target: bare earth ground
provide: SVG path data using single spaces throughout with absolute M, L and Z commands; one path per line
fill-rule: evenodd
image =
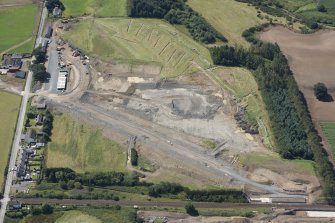
M 316 99 L 313 92 L 313 85 L 319 82 L 325 83 L 332 97 L 335 98 L 335 31 L 322 31 L 312 34 L 298 34 L 280 26 L 276 26 L 261 34 L 261 39 L 265 41 L 277 42 L 289 60 L 290 65 L 297 81 L 300 89 L 304 94 L 311 112 L 313 119 L 317 121 L 335 121 L 335 102 L 321 102 Z

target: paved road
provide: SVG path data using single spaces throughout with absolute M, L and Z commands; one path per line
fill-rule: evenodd
M 10 160 L 9 165 L 8 172 L 6 180 L 4 193 L 4 197 L 1 201 L 0 219 L 0 223 L 3 223 L 4 221 L 5 214 L 8 201 L 10 200 L 9 195 L 12 184 L 14 172 L 9 171 L 15 167 L 16 159 L 20 149 L 19 143 L 23 127 L 24 119 L 26 111 L 27 104 L 29 97 L 33 74 L 30 71 L 28 74 L 26 83 L 24 91 L 22 93 L 22 100 L 18 119 L 14 139 L 12 144 L 12 148 Z M 39 46 L 42 42 L 42 32 L 44 23 L 47 16 L 47 11 L 44 6 L 43 9 L 39 26 L 37 38 L 35 44 L 35 48 Z
M 145 121 L 132 116 L 130 117 L 121 111 L 117 110 L 106 110 L 98 106 L 87 103 L 59 102 L 54 100 L 50 103 L 57 107 L 67 107 L 67 112 L 72 112 L 87 119 L 93 120 L 95 123 L 107 126 L 125 135 L 134 135 L 146 138 L 142 143 L 150 145 L 151 149 L 163 151 L 166 154 L 173 157 L 173 159 L 178 160 L 184 163 L 190 164 L 200 170 L 211 173 L 220 178 L 226 178 L 231 177 L 235 183 L 241 185 L 246 184 L 270 193 L 274 196 L 287 197 L 306 197 L 302 195 L 292 195 L 287 193 L 281 189 L 272 185 L 264 185 L 251 180 L 243 176 L 222 159 L 216 159 L 203 151 L 201 147 L 185 140 L 181 134 L 176 134 L 175 130 L 166 128 L 162 126 L 156 125 L 149 126 Z M 166 140 L 173 142 L 173 146 L 171 146 Z
M 58 61 L 58 57 L 59 57 L 58 53 L 56 50 L 57 45 L 55 41 L 52 41 L 50 45 L 49 44 L 50 53 L 48 58 L 48 62 L 47 71 L 50 75 L 50 79 L 49 79 L 48 83 L 45 84 L 45 90 L 52 94 L 58 94 L 62 91 L 57 90 L 57 85 L 59 73 Z
M 129 201 L 97 200 L 84 200 L 62 199 L 63 200 L 55 199 L 29 198 L 17 199 L 24 204 L 44 204 L 42 203 L 65 205 L 89 205 L 104 206 L 109 205 L 132 206 L 137 205 L 140 207 L 166 207 L 183 208 L 187 202 L 179 201 L 168 202 L 146 201 Z M 268 207 L 272 207 L 299 210 L 316 210 L 331 211 L 335 211 L 335 207 L 333 206 L 319 204 L 315 205 L 301 204 L 266 204 L 234 203 L 225 203 L 203 202 L 191 202 L 197 208 L 232 208 L 236 209 Z
M 50 78 L 48 82 L 44 85 L 45 87 L 44 91 L 45 90 L 49 91 L 49 93 L 54 94 L 58 94 L 59 92 L 57 89 L 58 73 L 59 75 L 58 64 L 58 54 L 53 45 L 56 43 L 52 42 L 50 45 L 50 54 L 48 58 L 48 64 L 47 71 L 50 75 Z

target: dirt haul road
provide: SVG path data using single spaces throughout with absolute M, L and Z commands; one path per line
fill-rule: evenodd
M 253 181 L 243 176 L 222 160 L 209 155 L 199 146 L 183 139 L 186 139 L 181 132 L 176 132 L 175 130 L 163 127 L 152 123 L 149 125 L 145 120 L 132 116 L 126 114 L 117 110 L 109 110 L 107 111 L 95 105 L 84 103 L 79 103 L 67 101 L 58 101 L 54 98 L 51 102 L 50 100 L 48 107 L 52 107 L 62 109 L 66 108 L 65 112 L 73 113 L 76 117 L 80 116 L 86 120 L 90 120 L 107 128 L 111 128 L 121 134 L 128 136 L 138 136 L 142 143 L 147 145 L 154 150 L 158 150 L 163 151 L 168 156 L 183 163 L 187 164 L 200 171 L 209 172 L 219 178 L 231 178 L 234 185 L 248 185 L 268 193 L 273 194 L 273 196 L 298 197 L 302 197 L 302 195 L 289 195 L 282 190 L 272 185 L 264 185 Z

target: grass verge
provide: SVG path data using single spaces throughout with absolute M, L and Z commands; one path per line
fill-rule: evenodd
M 8 160 L 8 156 L 9 156 L 15 129 L 16 122 L 20 106 L 21 98 L 20 96 L 6 92 L 0 91 L 0 118 L 1 116 L 0 123 L 0 143 L 1 141 L 0 150 L 0 188 L 1 190 L 4 182 L 4 175 Z

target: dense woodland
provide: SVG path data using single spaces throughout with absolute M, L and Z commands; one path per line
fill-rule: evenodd
M 314 126 L 311 118 L 303 95 L 299 90 L 291 71 L 287 60 L 280 50 L 278 46 L 270 43 L 264 43 L 256 39 L 253 35 L 257 32 L 262 30 L 267 25 L 264 25 L 248 29 L 243 34 L 247 41 L 254 44 L 249 50 L 226 46 L 216 47 L 211 50 L 212 57 L 215 64 L 227 66 L 242 66 L 251 69 L 257 82 L 270 117 L 271 127 L 275 138 L 275 142 L 279 152 L 283 158 L 292 159 L 310 159 L 316 162 L 317 172 L 322 179 L 324 194 L 327 200 L 331 203 L 335 203 L 335 176 L 332 164 L 329 162 L 327 154 L 322 145 L 321 140 Z
M 202 17 L 196 12 L 186 5 L 184 0 L 133 0 L 132 3 L 131 13 L 130 13 L 132 17 L 138 17 L 153 18 L 164 19 L 173 24 L 180 24 L 185 25 L 192 36 L 195 40 L 200 41 L 207 44 L 210 43 L 215 43 L 217 39 L 222 41 L 227 42 L 227 40 L 223 35 L 218 32 Z

